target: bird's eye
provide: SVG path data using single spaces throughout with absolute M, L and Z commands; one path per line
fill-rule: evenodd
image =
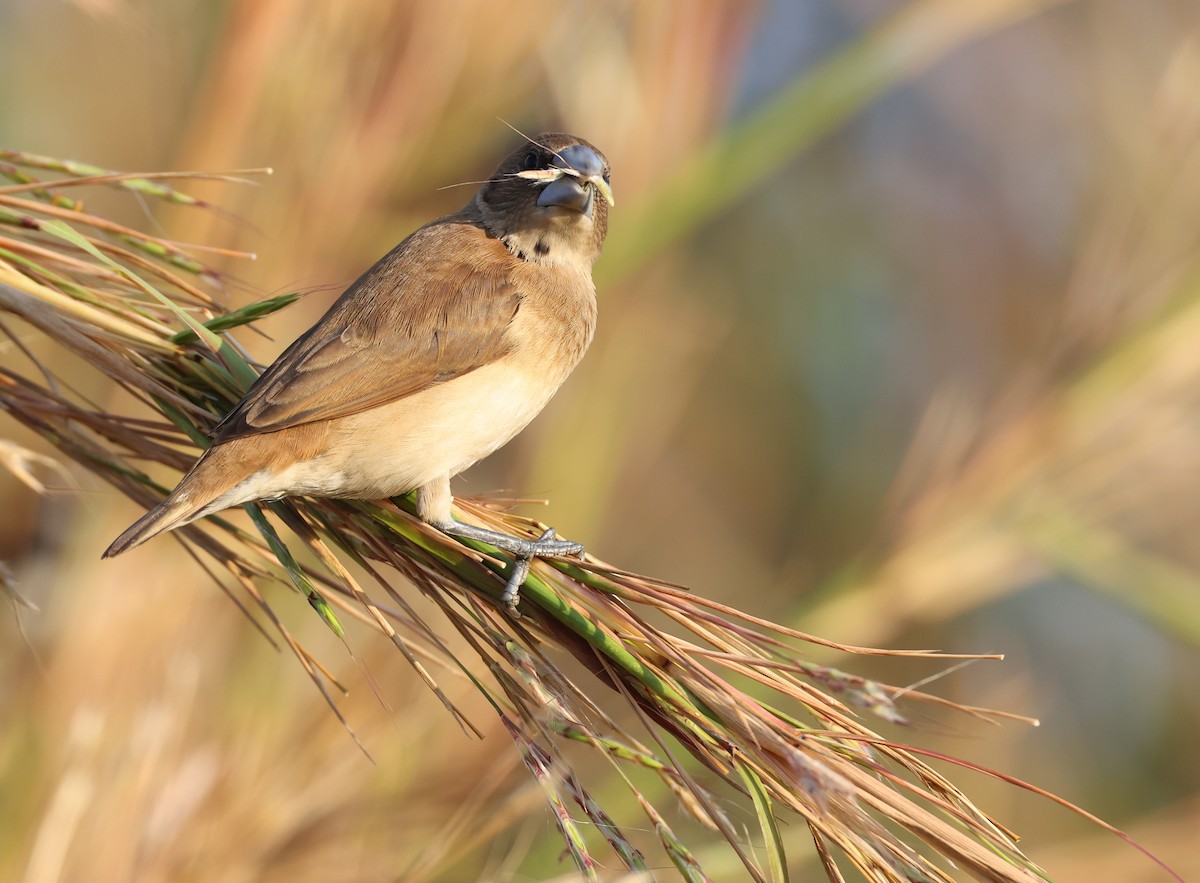
M 532 170 L 538 167 L 540 163 L 540 155 L 538 151 L 534 150 L 530 150 L 524 157 L 522 163 L 522 170 Z

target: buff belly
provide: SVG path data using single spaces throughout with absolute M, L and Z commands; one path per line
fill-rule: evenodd
M 293 459 L 282 455 L 210 502 L 196 517 L 250 501 L 294 495 L 379 499 L 405 493 L 442 477 L 456 475 L 509 441 L 539 413 L 559 386 L 558 378 L 544 378 L 502 360 L 390 404 L 329 422 L 321 453 Z M 245 443 L 287 445 L 296 443 L 287 435 L 305 431 L 304 426 L 249 438 Z M 242 440 L 233 440 L 212 451 L 209 459 L 220 458 L 222 450 Z

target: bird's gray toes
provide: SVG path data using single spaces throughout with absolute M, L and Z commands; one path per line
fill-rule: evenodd
M 584 546 L 579 543 L 557 539 L 554 528 L 548 528 L 537 541 L 531 541 L 530 545 L 532 557 L 562 556 L 583 555 Z
M 545 542 L 538 541 L 534 544 L 533 557 L 563 556 L 581 555 L 584 550 L 583 544 L 559 540 Z
M 504 591 L 501 596 L 501 600 L 510 616 L 515 619 L 522 618 L 518 607 L 520 599 L 519 593 L 522 586 L 528 576 L 531 564 L 531 557 L 517 556 L 512 563 Z

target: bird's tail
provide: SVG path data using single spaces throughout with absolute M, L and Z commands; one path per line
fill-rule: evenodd
M 234 491 L 247 474 L 242 462 L 248 444 L 250 457 L 260 456 L 262 450 L 278 443 L 271 439 L 261 440 L 256 436 L 211 446 L 196 462 L 167 497 L 123 532 L 102 554 L 102 558 L 111 558 L 145 542 L 161 533 L 182 527 L 208 514 L 257 498 L 252 491 L 239 495 Z
M 141 544 L 161 533 L 187 524 L 199 516 L 200 511 L 185 498 L 180 499 L 178 493 L 173 493 L 161 503 L 149 511 L 122 533 L 102 554 L 102 558 L 110 558 Z

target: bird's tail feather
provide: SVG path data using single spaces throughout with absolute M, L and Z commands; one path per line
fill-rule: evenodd
M 195 519 L 199 513 L 194 506 L 178 499 L 174 493 L 145 514 L 121 534 L 102 554 L 102 558 L 110 558 L 141 544 L 161 533 L 186 524 Z

